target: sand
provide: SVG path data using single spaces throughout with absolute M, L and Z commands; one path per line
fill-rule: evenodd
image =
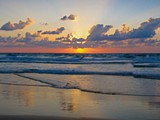
M 56 117 L 50 116 L 52 117 L 48 116 L 17 116 L 13 115 L 15 116 L 11 115 L 9 116 L 0 116 L 0 120 L 110 120 L 108 119 L 101 119 L 95 118 L 97 119 L 93 118 L 74 118 L 60 117 Z
M 0 120 L 58 120 L 97 120 L 101 119 L 118 120 L 150 120 L 154 119 L 156 120 L 160 119 L 160 115 L 159 113 L 160 109 L 159 105 L 160 97 L 142 96 L 135 96 L 113 95 L 107 95 L 92 93 L 83 92 L 79 90 L 72 90 L 58 89 L 46 86 L 41 86 L 39 82 L 37 87 L 36 83 L 35 86 L 28 86 L 23 83 L 20 85 L 16 84 L 16 80 L 21 79 L 17 77 L 15 81 L 12 82 L 15 84 L 0 84 Z M 4 80 L 8 78 L 13 78 L 13 74 L 0 74 L 0 80 Z M 30 80 L 25 79 L 25 83 L 28 83 Z

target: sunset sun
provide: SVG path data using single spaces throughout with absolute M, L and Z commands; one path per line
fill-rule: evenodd
M 85 50 L 82 48 L 78 48 L 74 51 L 77 53 L 85 53 Z

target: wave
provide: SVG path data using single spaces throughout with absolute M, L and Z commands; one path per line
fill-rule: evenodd
M 81 91 L 86 92 L 101 94 L 114 95 L 120 95 L 135 96 L 160 96 L 160 94 L 144 94 L 135 92 L 134 94 L 134 92 L 132 93 L 129 92 L 129 93 L 120 92 L 116 91 L 105 91 L 93 89 L 89 89 L 83 88 L 84 87 L 79 84 L 75 83 L 73 83 L 68 81 L 64 81 L 63 85 L 61 82 L 56 83 L 58 82 L 56 80 L 52 81 L 50 80 L 46 80 L 42 78 L 39 78 L 39 79 L 32 76 L 27 75 L 23 74 L 15 74 L 18 76 L 29 79 L 43 83 L 44 83 L 51 87 L 62 89 L 77 89 Z
M 160 67 L 160 63 L 139 63 L 137 64 L 133 64 L 133 67 L 138 67 L 143 68 L 147 67 L 152 68 L 158 67 L 156 68 Z
M 160 54 L 0 54 L 0 73 L 31 73 L 52 74 L 56 74 L 77 75 L 111 75 L 126 76 L 130 76 L 139 78 L 160 79 Z M 147 72 L 146 69 L 150 69 Z
M 159 97 L 160 95 L 156 95 L 146 94 L 134 94 L 128 93 L 127 95 L 127 93 L 113 92 L 107 92 L 97 91 L 84 89 L 78 89 L 84 92 L 95 93 L 101 94 L 112 95 L 120 95 L 133 96 L 155 96 Z
M 118 64 L 135 63 L 160 63 L 160 54 L 0 54 L 0 62 L 7 62 L 30 63 L 43 63 L 68 64 Z
M 61 69 L 48 69 L 46 70 L 42 69 L 44 70 L 38 69 L 24 69 L 22 70 L 11 70 L 3 71 L 5 70 L 0 70 L 0 73 L 6 74 L 7 73 L 32 73 L 49 74 L 55 74 L 72 75 L 107 75 L 124 76 L 130 76 L 138 78 L 156 79 L 160 79 L 160 71 L 152 70 L 144 70 L 128 71 L 117 71 L 111 72 L 113 71 L 108 72 L 104 71 L 90 71 L 71 69 L 65 69 L 67 70 Z
M 11 71 L 0 71 L 0 73 L 4 73 L 2 74 L 7 73 L 34 73 L 49 74 L 56 74 L 71 75 L 109 75 L 124 76 L 130 76 L 138 78 L 142 78 L 155 79 L 160 79 L 160 72 L 154 71 L 141 71 L 143 70 L 139 71 L 141 70 L 137 71 L 129 71 L 131 72 L 125 71 L 119 71 L 113 72 L 93 71 L 80 71 L 72 69 L 70 70 L 63 70 L 59 69 L 58 71 L 58 69 L 52 70 L 48 70 L 32 69 L 23 69 L 25 70 Z
M 22 61 L 16 61 L 18 60 L 15 61 L 11 60 L 13 61 L 7 60 L 0 60 L 0 63 L 36 63 L 51 64 L 122 64 L 135 63 L 130 61 L 119 60 L 105 61 L 97 61 L 99 60 L 95 61 L 76 61 L 78 60 L 75 61 L 71 60 L 73 61 L 69 60 L 67 61 L 63 60 L 51 61 L 42 61 L 36 60 L 38 61 L 26 60 L 28 61 L 22 60 L 24 61 L 20 60 Z
M 29 79 L 43 83 L 47 84 L 48 86 L 57 88 L 70 89 L 79 89 L 79 86 L 75 86 L 74 84 L 74 86 L 69 83 L 66 83 L 66 84 L 62 86 L 63 85 L 59 85 L 62 83 L 58 81 L 58 83 L 57 84 L 52 82 L 47 81 L 38 79 L 31 77 L 20 74 L 14 74 L 20 77 L 26 78 Z

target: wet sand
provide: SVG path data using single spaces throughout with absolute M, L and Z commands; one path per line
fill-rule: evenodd
M 13 82 L 15 84 L 0 84 L 0 120 L 58 120 L 97 120 L 101 119 L 118 120 L 160 120 L 160 113 L 159 115 L 160 108 L 160 97 L 142 96 L 136 96 L 114 95 L 104 95 L 100 94 L 83 92 L 78 90 L 74 90 L 58 89 L 42 85 L 39 82 L 37 87 L 37 83 L 31 83 L 36 85 L 35 86 L 25 85 L 24 84 L 34 82 L 25 78 L 25 83 L 23 81 L 21 85 L 16 84 L 16 80 L 20 80 L 23 78 L 16 77 L 12 74 L 0 74 L 0 80 L 15 78 Z
M 96 118 L 98 119 L 92 118 L 74 118 L 60 117 L 56 117 L 50 116 L 52 117 L 48 116 L 17 116 L 13 115 L 15 116 L 11 115 L 9 116 L 0 116 L 0 120 L 112 120 L 110 119 L 100 119 Z

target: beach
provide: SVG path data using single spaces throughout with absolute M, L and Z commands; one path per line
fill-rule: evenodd
M 96 119 L 115 120 L 159 120 L 160 118 L 160 70 L 160 54 L 29 54 L 0 54 L 0 119 L 7 119 L 5 120 L 14 119 L 19 119 L 23 120 L 28 119 L 38 120 L 55 119 L 65 120 L 69 119 L 90 120 Z
M 61 120 L 65 119 L 67 120 L 71 119 L 81 120 L 100 119 L 123 120 L 146 120 L 159 119 L 160 117 L 159 113 L 160 107 L 159 100 L 160 102 L 160 97 L 152 96 L 140 96 L 118 95 L 108 95 L 92 93 L 84 92 L 74 89 L 68 89 L 68 90 L 53 88 L 36 81 L 32 81 L 26 78 L 23 78 L 23 82 L 28 82 L 26 83 L 21 83 L 21 85 L 8 84 L 8 83 L 4 84 L 0 84 L 0 119 L 11 120 L 9 119 L 13 119 L 19 120 L 17 119 L 25 120 L 30 119 L 35 120 L 39 119 L 46 120 L 57 119 Z M 6 79 L 6 75 L 9 78 L 14 78 L 15 74 L 0 74 L 0 79 Z M 16 79 L 20 81 L 21 78 L 17 75 Z M 15 84 L 17 82 L 13 80 Z M 32 82 L 32 86 L 30 85 Z
M 98 119 L 90 118 L 74 118 L 60 117 L 56 117 L 42 116 L 0 116 L 0 119 L 5 120 L 112 120 L 110 119 L 100 119 L 96 118 Z

